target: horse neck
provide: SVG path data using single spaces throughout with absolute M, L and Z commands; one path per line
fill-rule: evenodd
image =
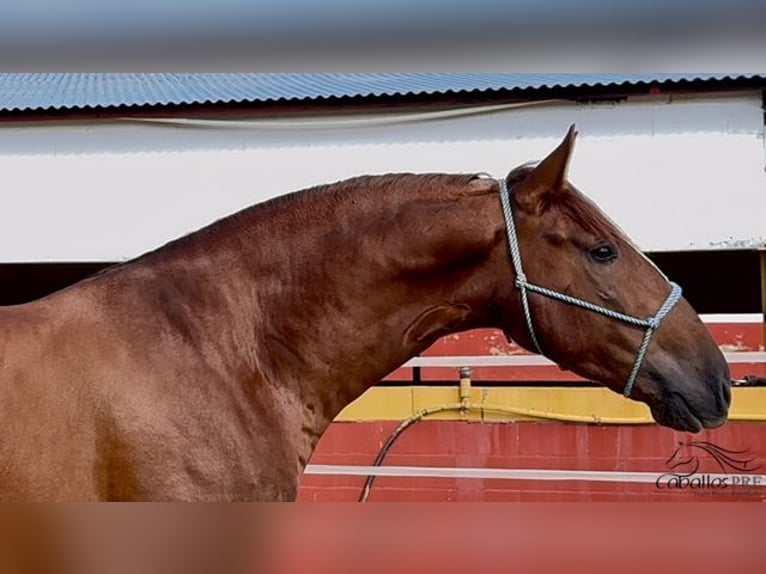
M 415 175 L 387 179 L 373 178 L 349 182 L 344 192 L 330 193 L 275 216 L 256 227 L 251 284 L 255 292 L 254 354 L 261 375 L 319 409 L 316 418 L 327 424 L 345 406 L 377 381 L 448 333 L 491 324 L 488 309 L 495 279 L 489 255 L 504 234 L 496 192 L 488 182 L 469 183 L 466 177 L 419 179 Z
M 280 394 L 272 402 L 290 409 L 303 409 L 309 425 L 319 434 L 341 409 L 390 372 L 447 333 L 493 324 L 489 308 L 500 268 L 502 284 L 511 284 L 510 268 L 501 249 L 495 249 L 505 235 L 500 208 L 493 183 L 464 176 L 383 176 L 351 180 L 311 193 L 303 193 L 251 208 L 157 250 L 93 282 L 107 299 L 108 309 L 125 309 L 124 325 L 142 313 L 160 329 L 173 331 L 163 341 L 184 341 L 202 361 L 215 362 L 216 372 L 228 373 L 240 386 Z

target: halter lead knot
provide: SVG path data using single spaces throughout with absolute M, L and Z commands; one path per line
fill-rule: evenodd
M 670 281 L 671 291 L 654 316 L 643 319 L 615 311 L 602 306 L 543 287 L 528 282 L 522 268 L 521 259 L 509 191 L 505 179 L 497 179 L 508 239 L 509 252 L 516 277 L 514 284 L 519 291 L 522 305 L 531 339 L 538 353 L 543 354 L 534 329 L 528 299 L 528 291 L 571 305 L 635 326 L 645 328 L 645 333 L 636 355 L 634 363 L 623 390 L 623 395 L 629 398 L 647 351 L 652 335 L 664 318 L 681 298 L 682 288 Z

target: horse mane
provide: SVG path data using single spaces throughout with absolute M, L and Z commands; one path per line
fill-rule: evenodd
M 327 205 L 333 206 L 346 204 L 356 194 L 362 193 L 410 196 L 415 195 L 424 198 L 447 192 L 446 199 L 462 190 L 477 175 L 473 174 L 429 174 L 395 173 L 380 175 L 365 175 L 354 177 L 336 182 L 323 184 L 284 194 L 250 206 L 216 221 L 169 243 L 158 249 L 201 239 L 213 238 L 218 235 L 236 231 L 243 227 L 251 228 L 272 217 L 283 210 L 313 210 Z
M 468 183 L 476 178 L 478 174 L 410 173 L 392 173 L 381 175 L 363 175 L 331 183 L 322 184 L 281 195 L 255 204 L 223 217 L 199 229 L 172 240 L 152 250 L 126 261 L 107 267 L 94 276 L 108 274 L 125 267 L 156 262 L 166 256 L 181 256 L 196 249 L 203 249 L 227 237 L 235 235 L 247 235 L 255 228 L 273 217 L 289 211 L 312 212 L 321 207 L 342 205 L 349 202 L 355 193 L 384 194 L 428 198 L 441 193 L 446 199 L 459 196 L 464 193 Z

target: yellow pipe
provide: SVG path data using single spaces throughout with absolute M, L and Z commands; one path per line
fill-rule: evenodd
M 465 414 L 475 410 L 481 413 L 490 412 L 537 419 L 566 422 L 596 424 L 623 424 L 638 425 L 655 424 L 652 419 L 638 419 L 634 417 L 609 417 L 593 415 L 579 415 L 555 413 L 533 409 L 470 402 L 471 388 L 470 367 L 460 367 L 459 403 L 446 403 L 441 405 L 420 410 L 407 419 L 417 420 L 437 413 L 455 410 Z M 748 421 L 759 422 L 766 421 L 766 414 L 756 413 L 751 414 L 731 413 L 728 419 L 732 421 Z
M 512 407 L 488 404 L 480 404 L 467 402 L 447 403 L 419 411 L 410 417 L 416 419 L 446 411 L 457 410 L 462 412 L 479 411 L 485 411 L 544 420 L 551 420 L 565 422 L 596 424 L 630 424 L 635 425 L 655 424 L 653 420 L 640 419 L 628 417 L 608 417 L 593 415 L 575 415 L 555 413 L 533 409 Z M 759 422 L 766 421 L 766 416 L 762 414 L 746 414 L 740 413 L 731 415 L 727 418 L 732 421 L 748 421 Z

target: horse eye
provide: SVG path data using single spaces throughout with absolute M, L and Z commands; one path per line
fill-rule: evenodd
M 594 248 L 589 251 L 590 257 L 595 261 L 601 263 L 606 263 L 610 262 L 616 258 L 617 256 L 613 248 L 609 245 L 601 245 Z

